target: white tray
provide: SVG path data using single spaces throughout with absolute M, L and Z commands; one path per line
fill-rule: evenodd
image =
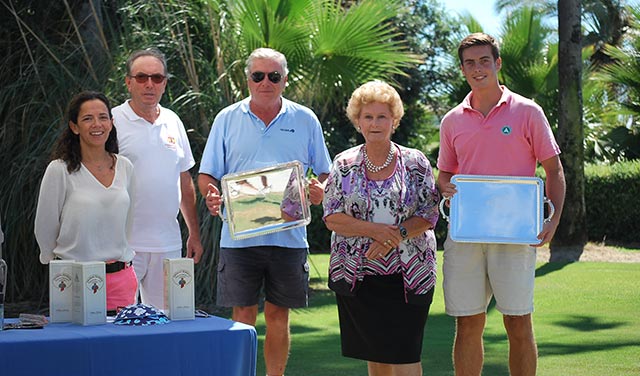
M 536 244 L 541 241 L 536 237 L 542 230 L 543 224 L 553 216 L 554 209 L 552 203 L 544 197 L 544 183 L 540 178 L 532 177 L 494 176 L 472 175 L 454 175 L 451 180 L 458 192 L 450 198 L 443 199 L 440 204 L 440 209 L 443 218 L 449 221 L 449 234 L 452 240 L 460 242 L 518 244 Z M 449 217 L 444 213 L 444 203 L 450 199 Z M 549 204 L 549 218 L 544 218 L 544 203 Z

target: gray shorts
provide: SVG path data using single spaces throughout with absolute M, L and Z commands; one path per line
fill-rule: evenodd
M 221 248 L 217 272 L 217 305 L 227 307 L 241 307 L 257 305 L 263 286 L 266 301 L 281 307 L 295 308 L 306 307 L 308 303 L 309 266 L 307 260 L 308 248 L 287 248 L 272 246 L 265 246 L 261 247 L 235 248 Z

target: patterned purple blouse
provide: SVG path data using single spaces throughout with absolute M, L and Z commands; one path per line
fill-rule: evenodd
M 387 179 L 380 181 L 373 181 L 367 178 L 362 150 L 363 144 L 342 152 L 335 157 L 326 185 L 323 204 L 324 210 L 324 218 L 335 213 L 344 213 L 358 219 L 387 224 L 399 224 L 411 217 L 417 216 L 425 219 L 435 226 L 438 219 L 438 203 L 439 197 L 429 161 L 422 152 L 392 143 L 397 149 L 399 157 L 393 174 Z M 335 292 L 352 295 L 357 286 L 357 282 L 362 281 L 365 275 L 403 274 L 405 295 L 425 295 L 436 283 L 436 241 L 432 228 L 420 235 L 404 241 L 383 259 L 367 260 L 365 254 L 373 240 L 368 237 L 346 237 L 333 232 L 331 239 L 331 251 L 329 268 L 330 286 Z

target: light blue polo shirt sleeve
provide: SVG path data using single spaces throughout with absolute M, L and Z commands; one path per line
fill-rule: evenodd
M 220 113 L 215 119 L 213 123 L 205 146 L 200 164 L 199 172 L 213 177 L 219 181 L 225 173 L 224 169 L 225 167 L 224 133 L 224 123 L 222 119 L 224 117 L 224 113 Z
M 311 166 L 315 175 L 320 175 L 324 173 L 329 174 L 332 161 L 329 154 L 325 141 L 322 128 L 318 120 L 312 135 L 312 139 L 309 148 L 309 152 L 312 157 Z

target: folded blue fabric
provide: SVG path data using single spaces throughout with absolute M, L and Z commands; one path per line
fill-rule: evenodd
M 130 305 L 122 309 L 117 315 L 114 320 L 114 324 L 119 325 L 129 325 L 142 326 L 166 324 L 170 322 L 169 318 L 161 311 L 152 306 L 151 306 L 140 303 L 138 304 Z

